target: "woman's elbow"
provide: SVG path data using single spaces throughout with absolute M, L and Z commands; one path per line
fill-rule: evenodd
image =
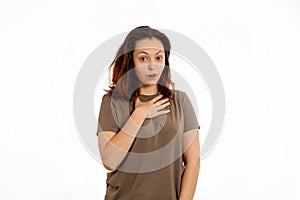
M 104 163 L 103 162 L 103 166 L 108 170 L 111 171 L 115 171 L 115 168 L 111 166 Z
M 196 169 L 200 169 L 200 158 L 196 159 L 190 160 L 186 162 L 186 167 L 190 167 Z

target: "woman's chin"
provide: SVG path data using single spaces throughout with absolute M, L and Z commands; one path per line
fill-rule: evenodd
M 143 85 L 148 86 L 152 86 L 157 84 L 157 81 L 146 81 L 148 82 L 144 82 Z

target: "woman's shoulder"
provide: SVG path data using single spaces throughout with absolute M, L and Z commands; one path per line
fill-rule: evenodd
M 105 105 L 105 103 L 108 104 L 115 101 L 115 100 L 111 94 L 109 93 L 104 93 L 102 96 L 102 101 Z
M 128 104 L 128 102 L 129 102 L 133 103 L 130 100 L 125 98 L 126 97 L 121 97 L 117 95 L 109 93 L 104 93 L 102 97 L 102 102 L 103 102 L 107 104 L 112 104 L 116 106 L 116 105 L 123 106 Z
M 111 99 L 111 94 L 107 93 L 104 93 L 102 96 L 102 100 L 106 99 L 109 100 Z
M 180 101 L 183 101 L 186 95 L 184 91 L 176 89 L 173 89 L 172 92 L 174 94 L 175 98 L 176 98 Z
M 184 92 L 180 90 L 176 89 L 173 89 L 172 92 L 176 95 L 177 94 L 178 95 L 182 95 Z

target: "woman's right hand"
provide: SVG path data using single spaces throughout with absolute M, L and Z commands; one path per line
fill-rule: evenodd
M 139 109 L 144 114 L 145 118 L 153 118 L 160 115 L 165 114 L 170 112 L 170 110 L 166 110 L 158 111 L 160 110 L 169 105 L 170 105 L 169 98 L 165 98 L 161 100 L 158 99 L 160 99 L 164 96 L 162 95 L 158 95 L 158 96 L 150 100 L 145 102 L 141 102 L 138 96 L 135 101 L 135 109 Z

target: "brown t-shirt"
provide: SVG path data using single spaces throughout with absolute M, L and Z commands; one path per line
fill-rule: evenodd
M 182 135 L 186 132 L 193 129 L 200 129 L 193 107 L 186 93 L 179 90 L 172 90 L 175 99 L 170 99 L 170 105 L 162 110 L 170 109 L 169 113 L 145 120 L 136 137 L 127 155 L 115 171 L 107 173 L 107 177 L 106 181 L 107 185 L 105 199 L 106 200 L 176 200 L 179 198 L 180 186 L 184 171 L 183 160 Z M 134 109 L 134 101 L 127 102 L 126 100 L 117 99 L 106 94 L 102 98 L 98 121 L 99 124 L 97 132 L 104 131 L 112 131 L 117 133 L 121 129 L 128 119 Z M 152 95 L 140 95 L 140 101 L 148 101 L 161 93 L 159 93 Z

